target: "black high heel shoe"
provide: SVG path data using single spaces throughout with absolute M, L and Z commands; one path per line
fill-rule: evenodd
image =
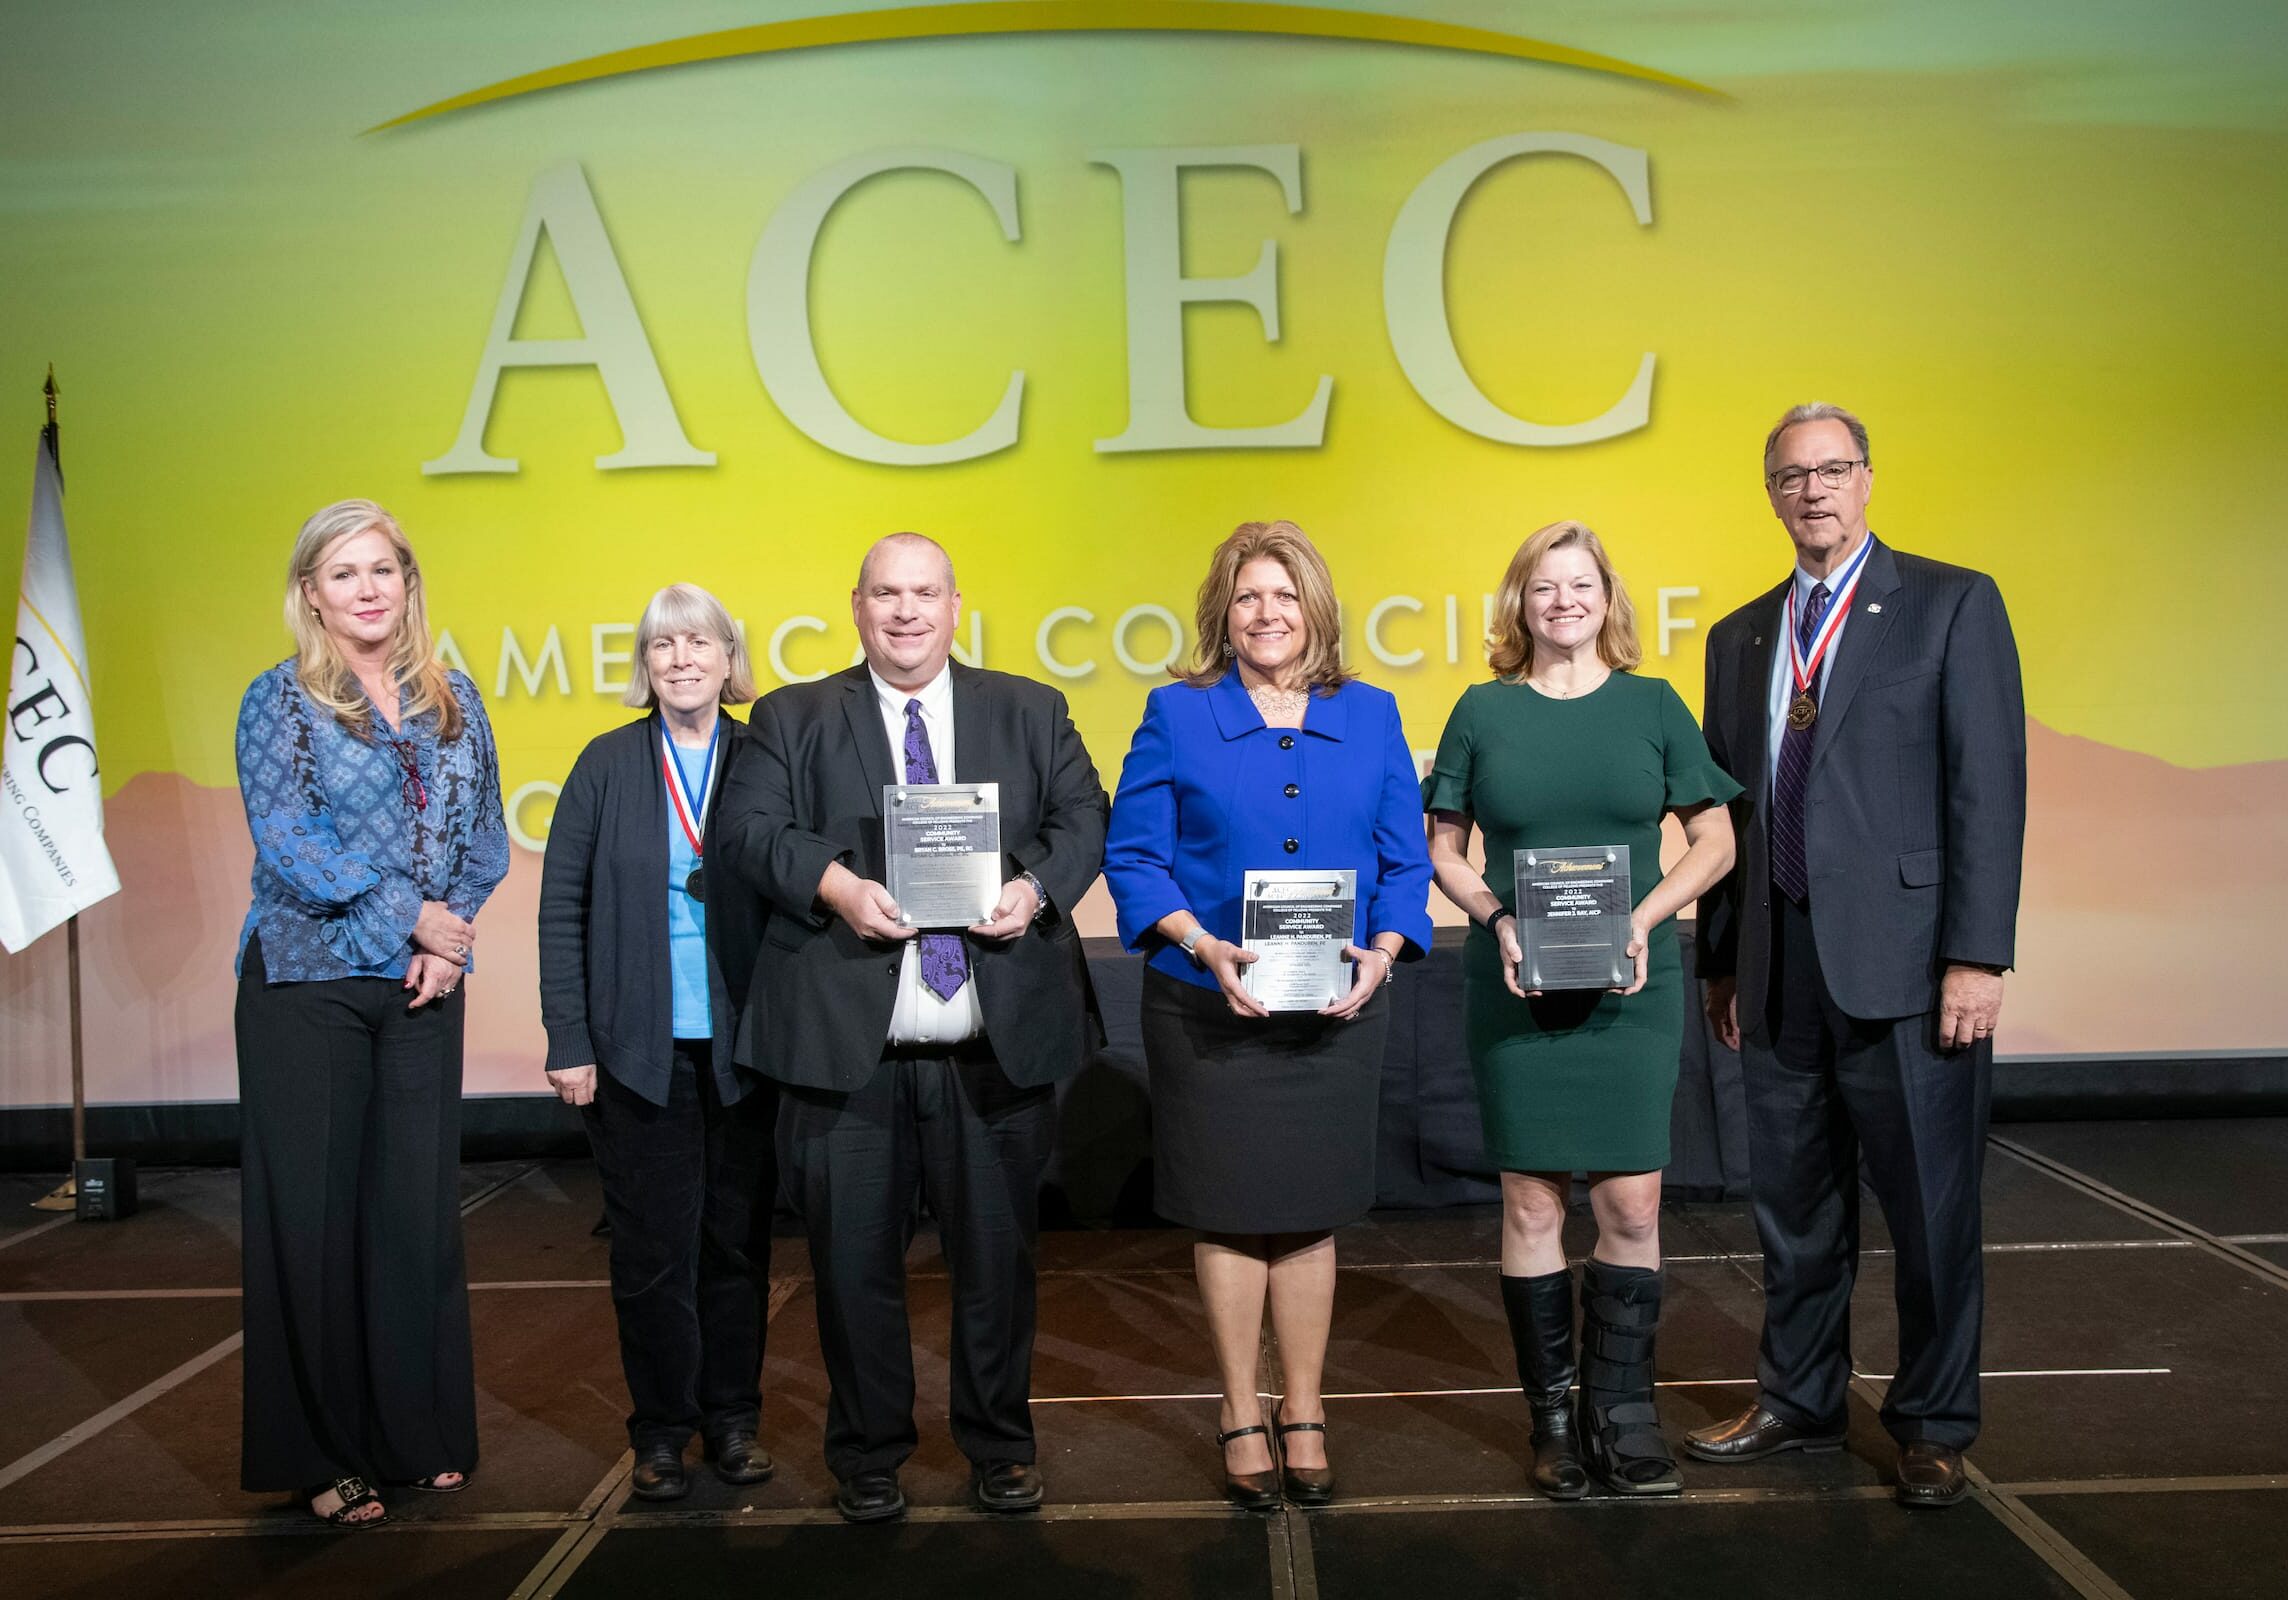
M 1249 1473 L 1235 1473 L 1226 1465 L 1224 1474 L 1226 1495 L 1241 1509 L 1252 1511 L 1276 1510 L 1282 1504 L 1277 1468 Z M 1270 1435 L 1261 1423 L 1217 1433 L 1215 1437 L 1219 1451 L 1232 1440 L 1252 1435 Z
M 1314 1509 L 1328 1506 L 1334 1497 L 1335 1477 L 1332 1467 L 1306 1468 L 1287 1465 L 1283 1443 L 1280 1452 L 1280 1480 L 1286 1499 L 1299 1507 Z M 1284 1423 L 1279 1420 L 1283 1400 L 1274 1406 L 1274 1432 L 1282 1442 L 1288 1434 L 1309 1431 L 1323 1434 L 1327 1431 L 1325 1422 Z

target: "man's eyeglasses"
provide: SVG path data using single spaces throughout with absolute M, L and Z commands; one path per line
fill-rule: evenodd
M 1810 477 L 1815 474 L 1825 486 L 1838 489 L 1848 482 L 1854 470 L 1866 464 L 1862 459 L 1823 462 L 1811 468 L 1789 467 L 1767 475 L 1767 484 L 1782 496 L 1791 496 L 1802 491 Z
M 428 799 L 425 787 L 419 774 L 417 752 L 410 743 L 392 740 L 390 744 L 401 770 L 401 799 L 417 811 L 425 811 Z

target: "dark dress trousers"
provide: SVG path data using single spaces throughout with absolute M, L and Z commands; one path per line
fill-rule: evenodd
M 1758 1373 L 1764 1405 L 1799 1426 L 1840 1425 L 1850 1373 L 1849 1311 L 1857 1261 L 1861 1162 L 1894 1238 L 1900 1354 L 1881 1417 L 1893 1437 L 1966 1448 L 1978 1431 L 1982 1293 L 1980 1179 L 1991 1084 L 1991 1042 L 1943 1054 L 1937 1044 L 1939 980 L 1947 965 L 2011 966 L 2025 824 L 2025 717 L 2017 651 L 1999 590 L 1984 574 L 1896 552 L 1878 542 L 1868 557 L 1820 697 L 1804 802 L 1806 900 L 1795 902 L 1771 878 L 1769 689 L 1776 653 L 1785 651 L 1787 581 L 1719 622 L 1708 637 L 1704 728 L 1712 754 L 1746 790 L 1732 805 L 1740 849 L 1736 870 L 1700 904 L 1698 961 L 1703 978 L 1735 977 L 1767 1306 Z
M 951 666 L 955 781 L 999 783 L 1004 880 L 1030 870 L 1046 891 L 1044 914 L 1013 942 L 964 939 L 984 1023 L 981 1037 L 948 1049 L 893 1049 L 888 1042 L 903 945 L 864 941 L 815 898 L 829 862 L 879 883 L 886 874 L 881 788 L 902 778 L 866 667 L 776 691 L 756 706 L 749 745 L 733 768 L 717 820 L 721 855 L 760 889 L 768 909 L 738 1056 L 786 1087 L 780 1134 L 791 1194 L 804 1214 L 817 1281 L 821 1343 L 831 1385 L 825 1459 L 838 1478 L 897 1466 L 914 1449 L 913 1372 L 904 1294 L 904 1262 L 918 1190 L 937 1217 L 953 1295 L 951 1433 L 973 1462 L 1034 1460 L 1029 1404 L 1038 1190 L 1054 1130 L 1053 1080 L 1079 1067 L 1101 1035 L 1071 911 L 1096 878 L 1102 859 L 1108 801 L 1060 694 L 1028 679 Z
M 778 1184 L 773 1139 L 777 1086 L 732 1065 L 732 1036 L 752 972 L 764 915 L 758 896 L 713 848 L 722 795 L 748 731 L 725 711 L 715 798 L 702 825 L 711 1037 L 674 1038 L 668 903 L 670 875 L 661 721 L 657 713 L 599 736 L 580 755 L 560 794 L 546 847 L 538 923 L 540 986 L 550 1071 L 594 1064 L 599 1070 L 595 1098 L 581 1113 L 601 1177 L 611 1233 L 609 1274 L 629 1395 L 628 1436 L 638 1450 L 661 1444 L 680 1449 L 696 1431 L 714 1444 L 731 1432 L 758 1432 L 771 1225 Z

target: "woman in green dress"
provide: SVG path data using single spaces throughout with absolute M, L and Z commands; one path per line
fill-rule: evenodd
M 1511 561 L 1496 599 L 1489 655 L 1496 679 L 1467 689 L 1450 716 L 1423 794 L 1438 885 L 1474 924 L 1464 948 L 1466 1031 L 1490 1155 L 1502 1172 L 1502 1294 L 1533 1419 L 1534 1482 L 1553 1498 L 1578 1498 L 1591 1474 L 1622 1495 L 1674 1494 L 1682 1487 L 1653 1404 L 1653 1342 L 1662 1303 L 1658 1214 L 1685 1011 L 1673 916 L 1729 871 L 1735 849 L 1726 803 L 1741 790 L 1713 761 L 1694 720 L 1668 682 L 1632 674 L 1641 660 L 1632 607 L 1597 535 L 1577 522 L 1559 522 L 1534 532 Z M 1616 990 L 1529 991 L 1521 986 L 1512 858 L 1520 848 L 1627 844 L 1630 851 L 1634 982 Z M 1577 1411 L 1567 1406 L 1575 1374 L 1572 1283 L 1560 1236 L 1574 1172 L 1587 1172 L 1599 1237 L 1583 1271 L 1582 1379 Z M 1688 847 L 1670 872 L 1660 873 L 1662 817 L 1678 816 Z M 1484 835 L 1484 875 L 1466 859 L 1473 826 Z

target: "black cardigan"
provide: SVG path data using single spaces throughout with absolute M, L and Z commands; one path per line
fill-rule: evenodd
M 668 938 L 668 814 L 661 763 L 661 718 L 655 713 L 594 738 L 579 756 L 561 791 L 548 836 L 538 916 L 539 983 L 549 1071 L 594 1064 L 650 1102 L 667 1103 L 672 1065 L 672 992 Z M 709 993 L 713 1018 L 713 1072 L 723 1100 L 737 1100 L 757 1080 L 734 1068 L 732 1042 L 755 962 L 765 912 L 757 894 L 709 847 L 704 856 Z M 703 838 L 712 847 L 714 811 L 748 745 L 747 728 L 725 710 L 726 741 Z

